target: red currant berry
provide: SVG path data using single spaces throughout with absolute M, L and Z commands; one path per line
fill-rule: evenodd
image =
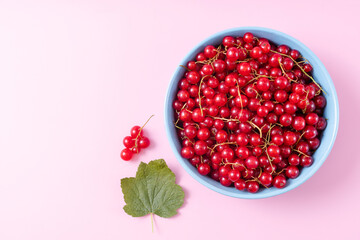
M 285 187 L 286 183 L 286 179 L 283 175 L 279 175 L 277 176 L 273 179 L 273 183 L 272 183 L 274 187 L 279 188 L 280 188 L 280 189 Z
M 204 141 L 200 140 L 199 140 L 194 144 L 194 148 L 195 154 L 201 156 L 199 155 L 204 155 L 207 151 L 207 145 Z
M 177 97 L 179 101 L 184 102 L 188 101 L 188 100 L 190 97 L 189 92 L 185 90 L 181 90 L 177 93 Z
M 302 155 L 300 159 L 300 165 L 304 167 L 308 167 L 312 165 L 313 161 L 313 158 L 310 156 Z
M 209 45 L 205 47 L 204 51 L 204 55 L 208 58 L 210 59 L 211 58 L 215 57 L 215 56 L 217 53 L 216 48 L 214 46 L 210 45 Z
M 290 131 L 286 131 L 283 136 L 284 136 L 284 144 L 288 146 L 292 146 L 296 143 L 297 139 L 297 138 L 295 133 Z
M 254 169 L 258 167 L 259 166 L 259 162 L 257 158 L 253 156 L 248 157 L 245 161 L 245 164 L 247 168 Z
M 198 139 L 203 140 L 207 140 L 210 136 L 210 130 L 207 128 L 202 128 L 198 130 L 197 135 Z
M 188 73 L 187 77 L 186 77 L 189 82 L 189 83 L 193 84 L 197 84 L 200 80 L 200 74 L 198 72 L 194 71 L 192 71 L 188 72 Z
M 276 145 L 270 145 L 269 147 L 268 145 L 267 152 L 270 157 L 276 157 L 280 156 L 280 148 Z
M 227 141 L 228 136 L 227 132 L 223 130 L 219 130 L 216 134 L 215 138 L 218 143 L 222 143 Z
M 318 132 L 314 126 L 309 125 L 305 127 L 304 132 L 305 132 L 304 134 L 304 138 L 307 139 L 311 139 L 315 138 L 318 134 Z
M 123 143 L 126 148 L 132 148 L 135 144 L 135 140 L 130 136 L 126 136 L 123 140 Z
M 232 183 L 233 182 L 228 179 L 229 178 L 224 177 L 220 177 L 220 182 L 222 185 L 227 187 L 231 185 Z
M 304 118 L 300 116 L 296 116 L 293 121 L 292 124 L 292 126 L 295 130 L 300 131 L 304 129 L 306 125 L 305 119 Z
M 254 193 L 258 192 L 259 188 L 259 184 L 256 182 L 254 181 L 250 181 L 246 183 L 246 188 L 248 192 L 253 193 Z
M 248 76 L 251 72 L 251 68 L 250 64 L 246 62 L 243 62 L 237 65 L 237 69 L 238 73 L 244 76 Z
M 228 60 L 233 61 L 237 61 L 239 58 L 239 52 L 238 48 L 234 47 L 230 47 L 227 51 L 226 56 Z
M 246 32 L 243 37 L 243 39 L 245 43 L 249 43 L 253 42 L 254 38 L 254 35 L 250 32 Z
M 131 137 L 136 138 L 138 136 L 142 137 L 143 135 L 143 131 L 140 126 L 135 126 L 131 128 L 130 133 Z
M 229 148 L 225 148 L 221 153 L 221 157 L 226 160 L 230 161 L 233 160 L 234 156 L 234 152 L 233 149 Z
M 233 169 L 232 171 L 231 169 L 228 175 L 229 180 L 233 182 L 235 182 L 239 180 L 241 176 L 240 172 L 238 171 L 240 170 L 237 170 Z
M 146 137 L 142 137 L 139 141 L 138 145 L 140 149 L 141 148 L 145 148 L 149 147 L 150 143 L 150 140 Z
M 295 61 L 298 57 L 299 59 L 300 54 L 299 51 L 295 50 L 296 49 L 292 49 L 290 52 L 290 55 Z
M 272 183 L 273 179 L 271 174 L 267 172 L 264 172 L 260 175 L 259 180 L 264 186 L 268 186 Z
M 259 91 L 265 92 L 269 90 L 270 86 L 270 82 L 268 78 L 262 77 L 258 79 L 256 87 Z
M 132 159 L 133 153 L 130 149 L 126 148 L 122 150 L 120 154 L 120 156 L 124 161 L 128 161 Z
M 280 124 L 284 126 L 285 127 L 287 127 L 291 125 L 292 121 L 292 116 L 289 114 L 284 114 L 280 116 L 279 120 Z
M 239 181 L 234 182 L 234 186 L 237 190 L 241 190 L 240 191 L 245 189 L 246 188 L 246 184 L 245 180 L 241 179 L 237 180 Z
M 202 164 L 199 164 L 198 168 L 198 172 L 202 175 L 208 175 L 210 173 L 211 169 L 209 165 L 205 163 L 200 163 Z
M 250 153 L 249 149 L 248 148 L 244 146 L 241 146 L 237 148 L 235 152 L 237 157 L 243 160 L 249 157 Z
M 306 115 L 305 119 L 307 124 L 311 125 L 315 125 L 317 124 L 319 120 L 319 116 L 315 113 L 310 113 Z
M 268 108 L 264 106 L 260 106 L 257 110 L 257 115 L 260 117 L 265 117 L 267 116 L 269 112 Z
M 287 95 L 286 91 L 282 90 L 277 90 L 274 95 L 274 99 L 278 102 L 281 103 L 285 102 L 288 98 L 288 93 Z
M 235 38 L 230 36 L 227 36 L 223 38 L 223 42 L 222 43 L 224 46 L 229 48 L 234 46 L 235 44 Z
M 187 147 L 183 147 L 181 151 L 182 158 L 183 157 L 187 159 L 191 159 L 190 158 L 194 157 L 195 153 L 194 148 L 189 146 Z
M 261 48 L 259 47 L 254 47 L 250 52 L 250 56 L 255 59 L 260 58 L 263 54 L 263 52 Z
M 276 134 L 272 136 L 271 141 L 273 143 L 277 145 L 277 146 L 281 146 L 284 142 L 284 138 L 283 136 L 279 134 Z
M 205 119 L 205 115 L 204 111 L 203 111 L 199 108 L 195 109 L 194 109 L 192 113 L 192 120 L 196 122 L 203 122 Z

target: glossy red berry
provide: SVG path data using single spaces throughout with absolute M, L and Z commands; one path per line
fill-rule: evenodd
M 313 158 L 311 156 L 303 155 L 300 158 L 300 165 L 304 167 L 308 167 L 312 165 L 313 161 Z
M 240 172 L 238 171 L 240 170 L 237 170 L 233 169 L 232 171 L 231 169 L 228 175 L 229 180 L 233 182 L 235 182 L 239 180 L 241 176 Z
M 202 140 L 206 140 L 210 137 L 210 133 L 211 134 L 209 129 L 207 128 L 202 128 L 197 131 L 197 135 L 198 139 Z
M 281 146 L 284 142 L 284 138 L 283 136 L 279 134 L 276 134 L 272 136 L 271 141 L 273 143 L 278 146 Z
M 210 173 L 211 169 L 209 165 L 205 163 L 200 163 L 202 164 L 199 164 L 198 168 L 198 172 L 202 175 L 208 175 Z
M 231 185 L 232 183 L 233 182 L 226 177 L 220 177 L 220 182 L 222 185 L 227 187 Z
M 141 137 L 143 136 L 143 132 L 140 126 L 135 126 L 133 127 L 132 127 L 130 132 L 131 136 L 131 137 L 135 138 L 139 135 Z
M 285 187 L 286 186 L 286 182 L 287 182 L 285 177 L 283 175 L 279 175 L 277 176 L 273 179 L 273 183 L 272 183 L 274 187 L 279 188 L 280 188 L 280 189 Z
M 295 144 L 297 140 L 296 134 L 294 132 L 288 131 L 284 133 L 284 144 L 288 146 L 291 146 Z
M 262 106 L 258 107 L 257 111 L 257 115 L 261 117 L 266 117 L 268 115 L 269 111 L 267 107 L 265 106 Z
M 188 125 L 190 126 L 186 126 L 184 129 L 185 136 L 190 139 L 192 139 L 196 137 L 197 135 L 197 128 L 193 125 Z
M 189 146 L 187 147 L 183 147 L 181 151 L 182 158 L 183 157 L 185 158 L 188 159 L 192 158 L 195 154 L 194 148 Z
M 254 169 L 258 167 L 259 166 L 259 162 L 257 158 L 255 156 L 251 156 L 249 157 L 245 160 L 245 164 L 247 168 Z
M 249 43 L 253 42 L 254 38 L 254 35 L 250 32 L 246 32 L 243 37 L 243 39 L 245 43 Z
M 233 160 L 235 155 L 233 149 L 229 148 L 225 148 L 223 151 L 222 149 L 221 156 L 224 160 L 229 160 L 229 161 Z
M 261 183 L 262 184 L 266 186 L 270 185 L 272 182 L 273 178 L 271 174 L 267 172 L 264 172 L 260 175 L 259 180 Z
M 139 140 L 138 145 L 140 148 L 145 148 L 149 147 L 150 143 L 150 141 L 147 137 L 143 137 Z
M 261 48 L 259 47 L 254 47 L 250 52 L 250 56 L 255 59 L 260 58 L 263 54 L 263 52 Z
M 314 126 L 311 126 L 309 125 L 305 127 L 304 132 L 304 138 L 307 139 L 311 139 L 315 138 L 318 134 L 318 132 Z
M 215 57 L 215 56 L 217 53 L 216 48 L 214 46 L 210 45 L 206 46 L 204 50 L 204 54 L 207 58 L 211 58 Z
M 286 176 L 293 179 L 298 177 L 299 173 L 299 169 L 295 166 L 289 166 L 288 168 L 287 166 L 286 172 Z
M 300 163 L 300 157 L 296 154 L 291 154 L 288 159 L 289 164 L 295 166 L 299 165 Z
M 193 84 L 197 84 L 200 80 L 200 74 L 198 72 L 194 71 L 190 71 L 187 76 L 186 78 L 189 82 L 189 83 Z
M 270 157 L 276 157 L 280 156 L 280 148 L 276 145 L 270 145 L 269 147 L 268 145 L 267 152 Z
M 120 154 L 120 156 L 124 161 L 128 161 L 132 159 L 133 153 L 130 149 L 126 148 L 122 150 Z
M 205 112 L 199 108 L 197 108 L 193 110 L 192 115 L 192 120 L 196 122 L 203 122 L 205 119 Z
M 221 166 L 219 169 L 219 175 L 220 177 L 224 177 L 228 178 L 229 174 L 229 173 L 231 170 L 230 166 Z
M 246 187 L 247 191 L 251 193 L 255 193 L 259 191 L 259 184 L 256 182 L 254 181 L 250 181 L 246 183 Z
M 132 148 L 135 144 L 135 140 L 134 138 L 130 136 L 126 136 L 123 140 L 123 143 L 126 148 Z
M 244 190 L 246 188 L 246 184 L 245 180 L 241 179 L 237 180 L 239 181 L 234 182 L 234 187 L 238 190 Z
M 207 151 L 207 146 L 206 142 L 202 141 L 203 140 L 198 140 L 194 145 L 194 150 L 196 155 L 200 156 L 205 154 Z
M 292 124 L 292 126 L 295 130 L 300 131 L 304 129 L 306 125 L 305 119 L 304 118 L 300 116 L 296 116 L 293 121 Z
M 223 40 L 222 44 L 225 46 L 229 48 L 234 46 L 235 44 L 235 38 L 231 36 L 227 36 L 223 38 Z
M 235 61 L 239 59 L 239 52 L 238 48 L 234 47 L 230 47 L 227 52 L 226 57 L 227 55 L 227 59 L 229 59 L 231 61 Z
M 241 62 L 243 63 L 238 64 L 237 69 L 238 73 L 244 76 L 248 76 L 251 72 L 251 68 L 250 64 L 246 62 Z
M 311 125 L 315 125 L 317 124 L 319 120 L 319 116 L 315 113 L 310 113 L 306 115 L 305 119 L 307 124 Z

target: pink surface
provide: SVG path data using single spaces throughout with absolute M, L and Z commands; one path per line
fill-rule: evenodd
M 92 1 L 22 1 L 0 1 L 0 240 L 110 239 L 270 239 L 360 239 L 360 187 L 358 147 L 360 131 L 358 122 L 360 115 L 359 46 L 359 1 L 228 1 L 225 5 L 219 1 Z M 311 179 L 298 188 L 281 196 L 260 200 L 241 200 L 220 195 L 200 185 L 185 172 L 176 160 L 166 139 L 163 118 L 163 104 L 167 86 L 173 72 L 186 53 L 197 43 L 215 32 L 232 27 L 249 25 L 273 28 L 294 36 L 312 49 L 324 63 L 332 77 L 338 92 L 341 116 L 338 137 L 332 152 L 323 166 Z M 123 212 L 124 202 L 120 187 L 120 178 L 134 176 L 140 160 L 147 161 L 163 157 L 177 176 L 177 181 L 184 189 L 186 194 L 185 203 L 177 216 L 170 219 L 155 218 L 155 232 L 151 233 L 150 217 L 132 218 Z M 145 128 L 152 141 L 151 147 L 130 163 L 119 159 L 122 139 L 133 125 L 141 124 L 152 114 L 156 115 Z

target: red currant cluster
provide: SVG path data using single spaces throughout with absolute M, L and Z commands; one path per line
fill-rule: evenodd
M 142 149 L 147 148 L 150 144 L 150 140 L 146 137 L 144 136 L 143 129 L 147 123 L 153 116 L 153 114 L 142 127 L 138 126 L 131 127 L 130 136 L 126 136 L 123 140 L 123 145 L 124 143 L 125 148 L 121 151 L 120 156 L 123 160 L 128 161 L 132 159 L 133 155 L 139 153 Z
M 178 135 L 182 142 L 181 155 L 197 168 L 200 175 L 209 175 L 223 185 L 228 186 L 234 185 L 237 190 L 245 190 L 252 193 L 257 192 L 261 186 L 267 188 L 273 186 L 277 188 L 284 188 L 288 178 L 295 178 L 299 175 L 301 168 L 310 166 L 313 162 L 312 154 L 320 146 L 320 133 L 326 126 L 326 120 L 322 116 L 326 102 L 321 88 L 311 75 L 312 67 L 308 61 L 300 55 L 299 51 L 292 49 L 285 45 L 277 46 L 266 39 L 259 39 L 249 32 L 242 37 L 226 36 L 219 46 L 208 46 L 196 56 L 196 61 L 189 61 L 186 66 L 181 66 L 187 69 L 183 79 L 179 81 L 177 96 L 172 105 L 175 111 L 175 126 L 178 130 Z

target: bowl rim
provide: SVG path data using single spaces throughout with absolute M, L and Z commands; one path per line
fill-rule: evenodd
M 338 99 L 335 88 L 329 73 L 321 61 L 308 47 L 298 40 L 291 36 L 280 31 L 268 28 L 252 26 L 243 27 L 237 27 L 224 30 L 211 35 L 193 47 L 186 55 L 178 66 L 188 61 L 195 51 L 212 39 L 216 39 L 224 35 L 239 31 L 259 31 L 277 35 L 281 38 L 285 38 L 293 42 L 298 45 L 308 53 L 313 58 L 320 69 L 322 69 L 324 76 L 329 82 L 329 86 L 327 90 L 331 95 L 334 100 L 334 114 L 335 116 L 333 128 L 331 132 L 331 142 L 324 151 L 324 155 L 320 158 L 321 162 L 310 170 L 305 177 L 297 179 L 289 185 L 282 189 L 276 189 L 276 191 L 269 191 L 265 193 L 261 192 L 254 194 L 246 194 L 242 191 L 238 191 L 237 193 L 231 192 L 217 187 L 209 183 L 204 178 L 208 176 L 202 176 L 198 174 L 195 167 L 187 165 L 184 161 L 189 161 L 181 156 L 176 146 L 171 133 L 171 126 L 173 127 L 171 116 L 173 114 L 172 110 L 171 87 L 180 79 L 175 79 L 181 69 L 177 67 L 174 72 L 168 85 L 165 102 L 165 115 L 164 113 L 166 134 L 172 150 L 175 155 L 177 160 L 187 173 L 200 183 L 210 189 L 221 194 L 232 197 L 246 199 L 261 199 L 280 195 L 298 187 L 312 177 L 317 170 L 321 167 L 330 153 L 335 141 L 338 130 L 339 120 L 339 108 Z

